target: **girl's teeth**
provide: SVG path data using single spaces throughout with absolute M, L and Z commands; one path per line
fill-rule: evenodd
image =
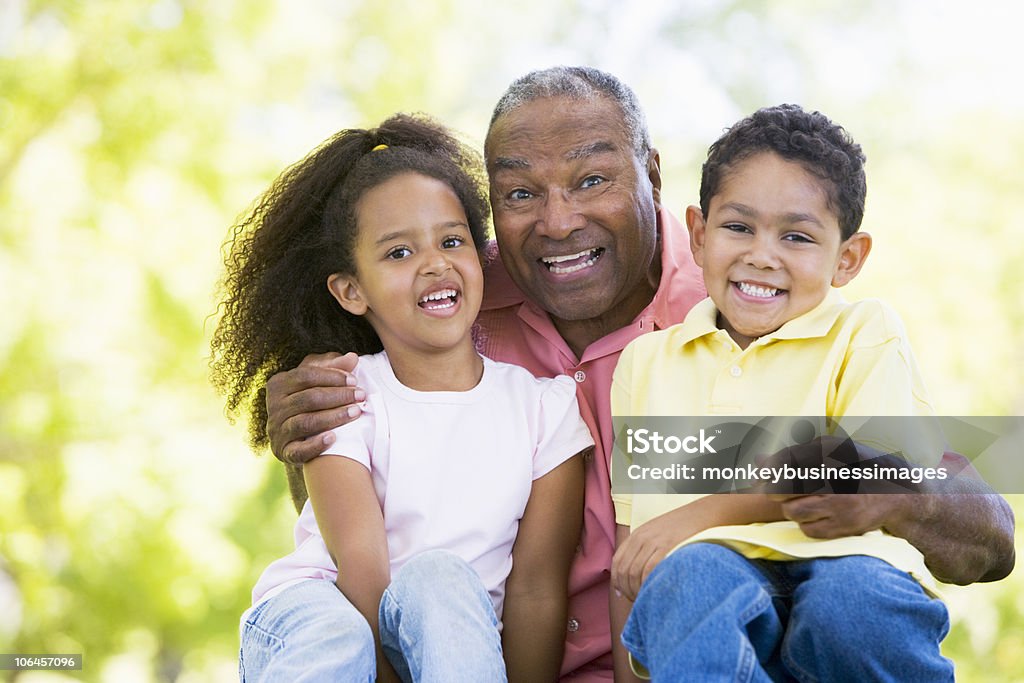
M 780 290 L 776 288 L 769 288 L 741 282 L 738 285 L 739 289 L 745 294 L 752 296 L 763 298 L 769 298 L 775 296 Z
M 420 303 L 424 303 L 432 301 L 439 301 L 445 299 L 453 299 L 458 294 L 453 290 L 443 290 L 432 293 L 424 297 L 420 301 Z

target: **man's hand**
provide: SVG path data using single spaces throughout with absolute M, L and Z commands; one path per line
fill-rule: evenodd
M 826 539 L 860 535 L 869 531 L 884 528 L 890 520 L 907 513 L 901 508 L 913 499 L 909 496 L 896 494 L 868 494 L 850 495 L 830 494 L 826 495 L 771 495 L 772 499 L 780 502 L 784 517 L 797 523 L 808 537 Z
M 1013 513 L 1007 502 L 980 479 L 962 456 L 955 453 L 944 453 L 941 465 L 950 475 L 946 480 L 925 480 L 917 484 L 904 480 L 897 484 L 872 482 L 869 488 L 862 481 L 856 489 L 876 491 L 895 490 L 899 493 L 811 494 L 790 493 L 769 496 L 781 505 L 783 515 L 798 524 L 808 537 L 825 539 L 859 535 L 878 528 L 906 540 L 923 554 L 928 569 L 940 581 L 964 585 L 978 581 L 998 581 L 1011 571 L 1015 562 Z M 837 449 L 835 444 L 824 441 L 787 448 L 769 458 L 770 464 L 789 463 L 794 466 L 819 466 L 824 458 L 852 464 L 870 462 L 889 466 L 908 467 L 897 458 L 866 449 L 860 444 Z
M 276 374 L 268 381 L 266 389 L 267 431 L 273 454 L 282 462 L 299 465 L 320 455 L 335 439 L 330 430 L 347 423 L 359 416 L 361 411 L 357 403 L 365 399 L 365 392 L 356 386 L 353 373 L 358 357 L 354 354 L 325 353 L 307 355 L 296 368 Z

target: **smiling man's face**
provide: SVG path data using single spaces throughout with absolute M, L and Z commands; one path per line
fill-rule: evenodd
M 652 150 L 649 163 L 638 159 L 618 104 L 604 96 L 585 101 L 558 96 L 533 100 L 502 115 L 492 126 L 485 147 L 495 231 L 504 265 L 515 282 L 530 300 L 549 312 L 562 334 L 574 322 L 593 323 L 591 337 L 595 338 L 626 325 L 652 300 L 656 285 L 651 272 L 657 249 L 656 211 L 660 194 L 660 175 L 656 153 Z

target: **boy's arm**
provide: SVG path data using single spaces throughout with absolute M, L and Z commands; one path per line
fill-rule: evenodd
M 502 646 L 510 683 L 554 681 L 558 680 L 563 655 L 568 604 L 568 573 L 582 529 L 584 478 L 582 454 L 577 454 L 533 482 L 530 496 L 520 524 L 512 553 L 513 565 L 506 583 L 503 616 Z
M 632 601 L 628 599 L 612 586 L 609 593 L 609 603 L 611 627 L 612 648 L 614 667 L 614 680 L 618 683 L 639 683 L 640 679 L 635 675 L 629 663 L 629 654 L 621 640 L 621 635 L 632 607 Z M 629 527 L 618 523 L 616 527 L 616 549 L 630 536 Z
M 719 526 L 784 520 L 779 503 L 766 494 L 718 494 L 703 497 L 650 520 L 641 525 L 624 539 L 613 557 L 611 581 L 613 590 L 617 590 L 631 601 L 635 599 L 642 583 L 657 564 L 684 540 L 706 529 Z
M 303 467 L 306 484 L 321 535 L 338 569 L 337 587 L 370 624 L 376 646 L 378 681 L 398 681 L 397 677 L 381 649 L 378 618 L 381 597 L 390 582 L 390 564 L 382 512 L 373 487 L 370 472 L 361 464 L 347 457 L 327 456 L 314 459 Z

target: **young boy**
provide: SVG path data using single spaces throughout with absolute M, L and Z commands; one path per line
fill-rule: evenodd
M 876 299 L 847 304 L 835 290 L 856 277 L 871 249 L 871 236 L 859 231 L 866 191 L 863 153 L 844 130 L 821 114 L 785 104 L 761 110 L 736 124 L 711 146 L 702 177 L 699 206 L 685 212 L 693 253 L 703 272 L 709 298 L 694 307 L 682 324 L 635 339 L 622 353 L 612 383 L 612 411 L 615 416 L 700 415 L 789 416 L 926 416 L 932 414 L 903 327 L 895 313 Z M 935 586 L 919 552 L 906 541 L 878 530 L 857 537 L 810 539 L 795 522 L 783 520 L 777 501 L 761 495 L 762 507 L 754 511 L 749 495 L 615 495 L 620 544 L 613 563 L 613 633 L 635 597 L 622 637 L 634 664 L 641 663 L 656 681 L 872 680 L 931 681 L 953 680 L 953 666 L 938 650 L 949 624 L 945 606 L 929 594 Z

